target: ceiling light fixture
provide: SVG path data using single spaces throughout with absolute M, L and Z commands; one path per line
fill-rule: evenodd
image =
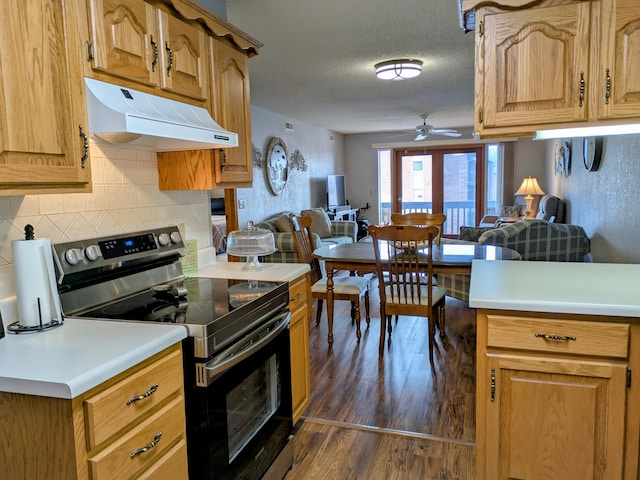
M 376 75 L 379 79 L 388 80 L 400 80 L 413 78 L 419 75 L 422 70 L 423 61 L 412 59 L 399 59 L 382 62 L 375 65 Z

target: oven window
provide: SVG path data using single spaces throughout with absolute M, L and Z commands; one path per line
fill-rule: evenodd
M 239 384 L 228 393 L 226 398 L 227 412 L 227 423 L 229 463 L 233 462 L 235 458 L 275 413 L 281 405 L 279 369 L 279 354 L 274 353 Z

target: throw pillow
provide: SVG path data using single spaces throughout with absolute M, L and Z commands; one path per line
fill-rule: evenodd
M 318 234 L 320 238 L 327 238 L 332 236 L 331 223 L 327 213 L 324 209 L 320 208 L 314 208 L 309 210 L 302 210 L 300 215 L 304 216 L 308 215 L 312 217 L 312 223 L 310 228 L 312 232 Z
M 500 212 L 499 217 L 502 218 L 517 218 L 521 216 L 520 211 L 520 205 L 514 205 L 512 206 L 503 206 Z
M 286 214 L 281 214 L 276 220 L 276 224 L 278 228 L 279 232 L 288 232 L 288 233 L 292 232 L 291 225 L 290 226 L 289 216 Z

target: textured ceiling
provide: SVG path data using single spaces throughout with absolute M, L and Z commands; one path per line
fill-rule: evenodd
M 411 129 L 422 122 L 420 114 L 429 113 L 428 123 L 437 128 L 460 128 L 473 126 L 474 42 L 473 33 L 465 34 L 458 26 L 457 0 L 227 0 L 227 20 L 265 44 L 259 55 L 250 59 L 251 103 L 280 114 L 341 133 L 360 133 L 383 132 Z M 374 76 L 374 64 L 396 58 L 415 58 L 423 61 L 423 72 L 418 78 L 401 81 L 381 81 Z

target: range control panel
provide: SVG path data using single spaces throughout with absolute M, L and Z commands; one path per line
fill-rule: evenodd
M 82 272 L 86 270 L 118 268 L 119 264 L 128 262 L 143 263 L 147 260 L 173 255 L 180 255 L 184 249 L 184 245 L 182 237 L 177 226 L 171 226 L 162 228 L 119 235 L 66 242 L 53 245 L 54 255 L 57 268 L 66 274 Z

